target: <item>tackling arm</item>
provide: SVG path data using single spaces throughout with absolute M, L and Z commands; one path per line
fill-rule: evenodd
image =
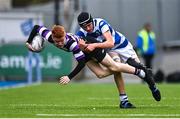
M 95 43 L 89 44 L 85 51 L 88 52 L 92 52 L 94 49 L 99 48 L 103 49 L 108 48 L 112 48 L 114 46 L 114 42 L 111 34 L 110 31 L 105 31 L 107 32 L 103 33 L 103 35 L 106 40 L 106 41 L 98 43 Z
M 111 34 L 109 30 L 104 33 L 103 34 L 103 35 L 105 39 L 105 41 L 101 43 L 94 43 L 93 45 L 97 48 L 103 48 L 101 49 L 108 48 L 112 48 L 114 46 L 114 42 Z

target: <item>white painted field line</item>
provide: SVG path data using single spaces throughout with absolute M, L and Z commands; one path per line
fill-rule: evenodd
M 7 104 L 8 106 L 19 107 L 27 107 L 25 106 L 34 107 L 72 107 L 70 108 L 75 107 L 81 107 L 79 108 L 83 107 L 81 108 L 88 107 L 86 108 L 97 107 L 95 108 L 102 107 L 114 107 L 118 105 L 65 105 L 51 104 L 39 104 L 31 103 L 33 104 L 29 103 L 23 103 L 21 104 Z M 162 105 L 160 104 L 151 104 L 149 105 L 137 105 L 137 109 L 139 107 L 161 107 Z M 174 105 L 163 105 L 164 107 L 174 107 Z M 180 105 L 175 105 L 176 107 L 180 107 Z
M 80 116 L 85 117 L 180 117 L 180 114 L 36 114 L 36 116 L 52 117 L 59 117 L 57 116 L 64 117 L 82 117 Z
M 42 107 L 72 107 L 70 108 L 75 107 L 84 107 L 82 108 L 87 107 L 87 108 L 90 107 L 98 107 L 96 108 L 101 107 L 113 107 L 117 105 L 65 105 L 51 104 L 34 104 L 36 103 L 32 104 L 29 103 L 25 104 L 27 103 L 23 103 L 21 104 L 7 104 L 8 106 L 21 107 L 27 106 L 32 107 L 36 107 L 34 106 L 39 107 L 37 106 Z

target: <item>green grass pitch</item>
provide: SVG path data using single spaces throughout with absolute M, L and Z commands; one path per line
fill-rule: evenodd
M 11 117 L 24 118 L 28 117 L 31 118 L 87 118 L 85 117 L 92 118 L 136 118 L 134 117 L 145 118 L 147 117 L 152 118 L 180 118 L 180 84 L 159 84 L 158 86 L 161 91 L 162 96 L 162 100 L 160 102 L 156 102 L 153 98 L 150 91 L 145 84 L 126 84 L 126 91 L 128 95 L 129 99 L 137 108 L 133 109 L 119 109 L 119 97 L 114 83 L 96 84 L 80 83 L 71 83 L 67 85 L 63 86 L 56 83 L 42 83 L 41 85 L 37 85 L 19 88 L 16 88 L 4 90 L 0 90 L 0 117 L 3 118 Z

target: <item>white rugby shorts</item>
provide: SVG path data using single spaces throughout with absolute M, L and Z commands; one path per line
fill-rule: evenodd
M 128 41 L 128 45 L 126 47 L 117 49 L 112 49 L 108 51 L 111 52 L 115 52 L 119 54 L 121 61 L 121 62 L 126 63 L 127 59 L 130 58 L 136 59 L 137 57 L 137 55 L 134 49 L 133 48 L 132 44 Z

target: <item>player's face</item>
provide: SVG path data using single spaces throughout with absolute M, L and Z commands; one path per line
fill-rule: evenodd
M 83 29 L 89 33 L 93 32 L 94 27 L 93 29 L 93 23 L 91 22 L 87 24 L 82 27 Z
M 54 43 L 57 47 L 62 48 L 64 45 L 65 37 L 61 38 L 52 37 L 54 41 Z

